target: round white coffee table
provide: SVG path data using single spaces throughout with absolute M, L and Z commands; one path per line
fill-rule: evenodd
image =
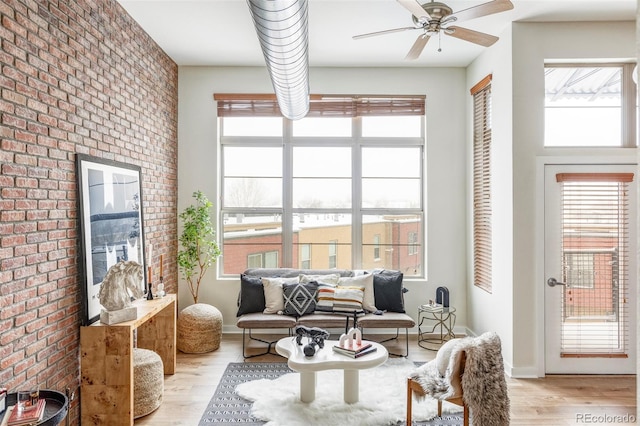
M 332 346 L 339 344 L 337 341 L 328 340 L 324 342 L 324 348 L 319 348 L 313 357 L 306 357 L 303 351 L 307 339 L 302 339 L 302 345 L 297 345 L 295 336 L 281 339 L 276 344 L 277 353 L 288 358 L 288 367 L 300 373 L 300 398 L 302 402 L 311 402 L 315 399 L 316 379 L 316 372 L 325 370 L 340 369 L 344 370 L 344 402 L 349 403 L 356 403 L 359 399 L 359 370 L 372 368 L 382 364 L 388 359 L 388 352 L 383 345 L 373 342 L 372 345 L 376 347 L 376 351 L 362 356 L 358 358 L 354 358 L 333 352 Z

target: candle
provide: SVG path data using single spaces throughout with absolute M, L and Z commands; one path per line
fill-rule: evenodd
M 148 268 L 148 278 L 147 276 L 148 282 L 152 282 L 152 269 L 150 265 Z
M 163 277 L 163 254 L 161 254 L 160 257 L 160 277 Z
M 150 265 L 152 264 L 153 256 L 153 245 L 151 244 L 149 244 L 149 253 L 148 264 Z

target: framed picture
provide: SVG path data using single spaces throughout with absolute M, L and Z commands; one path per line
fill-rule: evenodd
M 101 284 L 109 268 L 120 261 L 136 261 L 146 272 L 144 247 L 141 167 L 93 157 L 77 153 L 76 161 L 79 196 L 79 204 L 81 231 L 82 269 L 85 282 L 83 288 L 84 307 L 83 325 L 88 325 L 98 320 L 102 309 L 98 296 Z M 140 283 L 141 291 L 145 291 L 146 274 L 143 274 L 143 279 Z

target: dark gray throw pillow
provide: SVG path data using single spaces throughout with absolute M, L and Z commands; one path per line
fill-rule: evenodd
M 265 308 L 265 298 L 263 285 L 260 277 L 252 276 L 241 274 L 241 286 L 238 303 L 237 317 L 250 313 L 262 313 Z
M 403 297 L 403 273 L 399 271 L 394 271 L 384 270 L 379 272 L 374 272 L 374 285 L 375 305 L 378 310 L 392 312 L 405 313 Z
M 318 286 L 317 282 L 311 282 L 307 283 L 283 284 L 284 302 L 284 314 L 298 317 L 307 314 L 313 313 L 316 309 L 316 301 Z

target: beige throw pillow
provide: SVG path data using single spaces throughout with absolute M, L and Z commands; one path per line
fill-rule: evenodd
M 272 277 L 263 277 L 261 280 L 264 288 L 265 302 L 265 308 L 263 312 L 265 314 L 276 314 L 284 311 L 284 298 L 283 285 L 288 284 L 299 283 L 299 277 L 288 278 Z
M 357 286 L 364 287 L 364 295 L 362 305 L 364 310 L 368 312 L 373 312 L 377 311 L 375 304 L 374 284 L 373 282 L 374 278 L 373 274 L 364 275 L 352 277 L 339 277 L 339 286 Z

